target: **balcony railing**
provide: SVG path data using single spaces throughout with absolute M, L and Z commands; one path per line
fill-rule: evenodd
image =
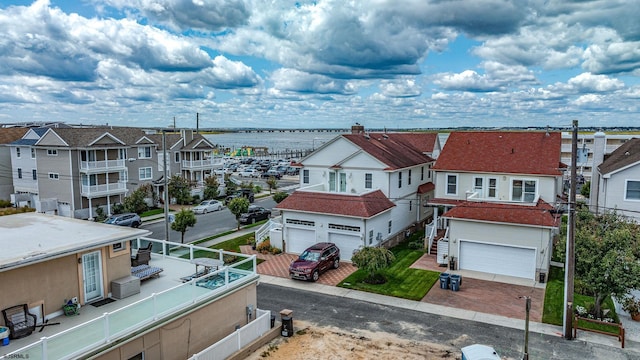
M 125 192 L 127 191 L 126 183 L 122 182 L 115 182 L 117 183 L 112 183 L 97 185 L 82 185 L 81 195 L 85 197 L 96 197 Z
M 80 165 L 80 170 L 84 172 L 93 172 L 106 171 L 110 170 L 117 171 L 126 169 L 126 164 L 124 159 L 117 160 L 113 160 L 93 161 L 82 161 Z
M 187 169 L 202 168 L 210 168 L 214 166 L 223 166 L 223 159 L 218 157 L 212 157 L 212 158 L 200 160 L 182 160 L 182 167 Z

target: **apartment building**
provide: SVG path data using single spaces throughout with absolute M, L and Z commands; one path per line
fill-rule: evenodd
M 587 134 L 579 133 L 577 146 L 578 150 L 577 155 L 577 174 L 582 176 L 585 181 L 590 181 L 594 170 L 594 159 L 597 161 L 595 138 L 595 134 L 591 133 Z M 635 136 L 630 134 L 606 134 L 599 132 L 604 135 L 604 155 L 608 155 Z M 561 144 L 561 161 L 570 166 L 571 163 L 572 136 L 571 132 L 561 132 L 562 139 Z M 571 173 L 567 171 L 565 178 Z M 596 162 L 595 166 L 599 165 Z

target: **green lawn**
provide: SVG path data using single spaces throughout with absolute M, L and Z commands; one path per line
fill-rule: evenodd
M 156 208 L 158 209 L 153 209 L 146 211 L 139 215 L 142 217 L 142 218 L 150 216 L 164 213 L 164 209 L 160 208 Z
M 439 279 L 439 272 L 408 268 L 412 264 L 424 254 L 424 251 L 411 249 L 408 248 L 408 242 L 404 242 L 390 250 L 394 253 L 396 260 L 391 267 L 381 272 L 387 279 L 386 284 L 376 285 L 364 283 L 363 280 L 367 274 L 363 271 L 359 269 L 341 282 L 338 286 L 340 287 L 364 291 L 419 301 L 424 297 L 431 288 Z

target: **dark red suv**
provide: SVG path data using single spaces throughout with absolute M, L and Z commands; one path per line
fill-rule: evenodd
M 289 270 L 289 274 L 292 279 L 296 279 L 316 281 L 319 279 L 320 274 L 331 268 L 338 268 L 340 264 L 340 250 L 334 243 L 320 242 L 308 248 L 295 260 L 290 265 Z

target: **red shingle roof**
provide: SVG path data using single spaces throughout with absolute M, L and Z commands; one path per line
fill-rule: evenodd
M 423 153 L 432 151 L 437 133 L 370 133 L 368 134 L 344 134 L 342 136 L 353 143 L 364 151 L 383 163 L 387 166 L 387 170 L 395 170 L 415 166 L 433 161 L 433 159 Z
M 555 227 L 559 226 L 559 222 L 551 212 L 553 208 L 551 205 L 541 200 L 535 206 L 531 206 L 511 204 L 505 204 L 485 202 L 463 202 L 441 216 L 451 218 L 477 220 L 492 222 L 508 223 L 551 227 Z
M 313 192 L 303 191 L 296 191 L 276 206 L 277 209 L 326 214 L 330 214 L 356 217 L 363 218 L 370 218 L 395 206 L 380 190 L 378 190 L 359 196 L 346 194 Z
M 448 138 L 442 151 L 433 168 L 435 170 L 481 172 L 524 174 L 551 175 L 555 176 L 562 175 L 559 169 L 561 154 L 561 134 L 557 132 L 517 132 L 496 131 L 492 132 L 452 132 Z
M 431 191 L 435 190 L 435 184 L 432 182 L 428 182 L 423 184 L 422 184 L 418 187 L 417 192 L 418 194 L 422 194 L 427 193 Z

